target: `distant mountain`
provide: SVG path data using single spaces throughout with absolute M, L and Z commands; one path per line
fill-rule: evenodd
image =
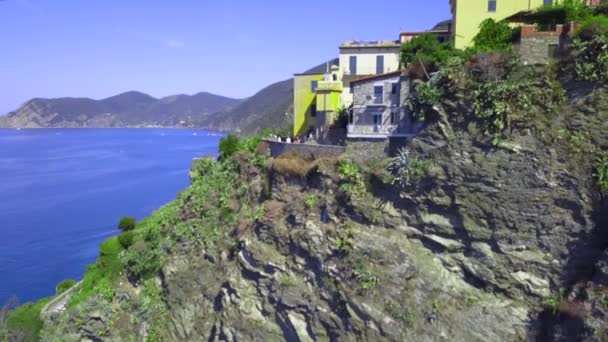
M 223 131 L 237 131 L 246 134 L 255 134 L 268 127 L 278 129 L 290 127 L 293 121 L 293 78 L 268 85 L 250 98 L 244 99 L 235 99 L 204 92 L 193 95 L 175 95 L 157 99 L 141 92 L 131 91 L 100 100 L 85 98 L 65 98 L 49 99 L 37 98 L 30 100 L 15 111 L 0 117 L 0 127 L 14 127 L 32 128 L 55 127 L 61 128 L 74 127 L 96 128 L 107 127 L 192 127 Z M 308 73 L 315 72 L 321 73 L 325 71 L 327 62 L 305 71 Z M 331 64 L 338 63 L 338 59 L 327 61 Z
M 15 111 L 0 117 L 0 127 L 18 127 L 31 128 L 54 127 L 64 128 L 73 127 L 196 127 L 195 122 L 200 121 L 202 117 L 221 111 L 228 111 L 243 101 L 208 93 L 200 93 L 193 95 L 176 95 L 159 99 L 143 93 L 134 91 L 130 91 L 100 100 L 95 100 L 87 98 L 61 98 L 51 99 L 35 98 L 27 102 Z
M 230 110 L 219 113 L 203 118 L 200 123 L 200 126 L 215 130 L 226 131 L 239 131 L 245 134 L 252 134 L 261 132 L 265 128 L 279 129 L 291 127 L 293 123 L 293 77 L 270 85 L 244 101 Z M 305 73 L 322 73 L 326 71 L 327 64 L 338 64 L 338 59 L 336 58 L 305 71 Z

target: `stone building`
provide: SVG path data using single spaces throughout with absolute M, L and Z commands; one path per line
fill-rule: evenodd
M 414 135 L 421 128 L 421 124 L 414 121 L 407 107 L 402 104 L 410 91 L 410 82 L 409 77 L 398 70 L 396 71 L 358 79 L 351 82 L 353 93 L 353 106 L 349 116 L 349 122 L 347 128 L 347 139 L 366 139 L 370 140 L 397 138 L 406 138 Z

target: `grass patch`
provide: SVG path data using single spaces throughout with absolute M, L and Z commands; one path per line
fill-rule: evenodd
M 70 308 L 84 301 L 94 295 L 98 294 L 110 301 L 114 294 L 114 282 L 119 275 L 123 268 L 119 255 L 124 250 L 119 242 L 117 237 L 112 237 L 101 244 L 100 249 L 100 254 L 96 262 L 88 266 L 81 285 L 79 289 L 75 292 L 68 305 Z
M 276 158 L 270 163 L 270 167 L 272 170 L 285 175 L 291 176 L 295 176 L 304 177 L 310 174 L 314 169 L 315 171 L 318 166 L 314 159 L 308 158 L 304 158 L 298 155 L 291 152 L 287 152 L 282 154 L 277 158 Z
M 39 334 L 43 327 L 43 322 L 40 317 L 41 309 L 49 302 L 50 298 L 46 298 L 34 303 L 27 303 L 14 309 L 14 310 L 10 312 L 8 317 L 5 323 L 5 327 L 11 336 L 23 336 L 23 341 L 30 342 L 39 341 L 40 337 Z

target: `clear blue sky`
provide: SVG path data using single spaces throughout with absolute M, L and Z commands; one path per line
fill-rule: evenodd
M 246 97 L 274 82 L 285 79 L 338 55 L 338 45 L 345 40 L 397 39 L 399 30 L 424 30 L 449 17 L 449 0 L 406 1 L 402 0 L 368 1 L 286 0 L 59 0 L 0 0 L 0 114 L 12 110 L 32 97 L 59 97 L 64 96 L 102 98 L 130 90 L 139 90 L 158 97 L 181 93 L 189 94 L 205 91 L 233 97 Z

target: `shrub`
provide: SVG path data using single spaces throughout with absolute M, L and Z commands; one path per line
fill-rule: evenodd
M 134 243 L 134 245 L 127 252 L 125 256 L 125 266 L 131 277 L 137 280 L 144 280 L 155 276 L 161 268 L 163 264 L 163 256 L 159 242 L 145 242 L 140 240 Z
M 96 262 L 88 266 L 80 287 L 73 295 L 68 305 L 72 307 L 94 295 L 100 295 L 108 300 L 113 294 L 112 290 L 114 282 L 119 275 L 123 268 L 119 256 L 123 249 L 116 236 L 104 241 L 100 246 L 100 253 Z
M 128 249 L 134 243 L 135 233 L 132 231 L 128 231 L 122 233 L 118 235 L 118 240 L 120 244 L 124 249 Z
M 409 67 L 413 64 L 419 62 L 428 63 L 435 68 L 437 68 L 446 61 L 451 56 L 454 54 L 454 49 L 449 44 L 439 42 L 436 35 L 432 33 L 424 33 L 413 38 L 408 42 L 402 45 L 401 50 L 400 62 L 403 67 Z
M 596 180 L 596 183 L 602 194 L 608 193 L 608 152 L 605 152 L 596 158 L 595 163 L 595 171 L 594 176 Z
M 608 44 L 608 18 L 604 16 L 598 16 L 591 18 L 584 22 L 582 26 L 577 33 L 576 37 L 571 47 L 574 56 L 575 70 L 578 79 L 589 81 L 604 81 L 608 80 L 608 49 L 605 48 Z
M 508 51 L 512 49 L 513 32 L 510 26 L 506 22 L 502 21 L 497 22 L 490 18 L 489 18 L 480 23 L 479 31 L 473 39 L 474 49 L 481 52 L 500 51 Z
M 429 114 L 438 103 L 443 95 L 443 90 L 434 85 L 430 81 L 418 83 L 414 88 L 414 91 L 406 98 L 405 103 L 412 112 L 413 116 L 418 120 L 430 120 Z
M 311 195 L 306 199 L 305 204 L 308 207 L 313 207 L 317 203 L 318 199 L 316 195 Z
M 480 82 L 496 81 L 504 79 L 510 74 L 516 65 L 518 65 L 518 58 L 513 54 L 501 52 L 491 52 L 489 53 L 480 53 L 470 56 L 466 63 L 467 70 L 474 80 Z
M 136 219 L 133 217 L 123 217 L 120 221 L 118 225 L 118 228 L 124 232 L 129 231 L 134 229 L 136 225 Z
M 400 186 L 404 187 L 410 184 L 414 181 L 418 181 L 436 164 L 432 161 L 428 160 L 422 160 L 416 156 L 413 156 L 408 148 L 403 148 L 398 151 L 397 156 L 391 161 L 387 167 L 387 171 L 393 176 L 393 181 L 397 182 Z
M 331 128 L 346 128 L 348 124 L 349 116 L 349 111 L 350 110 L 345 107 L 341 107 L 338 111 L 336 120 L 332 123 Z
M 56 288 L 56 295 L 58 295 L 68 290 L 69 289 L 77 283 L 75 280 L 71 279 L 66 279 L 59 283 Z
M 338 168 L 338 172 L 342 181 L 340 187 L 340 189 L 344 192 L 359 198 L 361 198 L 365 195 L 366 191 L 366 187 L 361 173 L 358 165 L 353 161 L 346 161 L 339 164 Z
M 239 140 L 237 136 L 230 134 L 229 135 L 221 139 L 219 145 L 219 153 L 221 158 L 225 158 L 230 157 L 239 149 Z
M 544 6 L 538 9 L 537 12 L 546 12 L 550 11 L 556 14 L 554 17 L 557 21 L 553 23 L 559 23 L 564 24 L 573 21 L 583 21 L 587 18 L 593 14 L 594 10 L 590 7 L 586 5 L 586 0 L 564 0 L 559 3 L 552 6 Z
M 28 303 L 18 307 L 11 311 L 8 316 L 5 323 L 5 328 L 9 335 L 15 337 L 20 337 L 17 340 L 28 342 L 33 342 L 41 340 L 39 336 L 44 324 L 40 317 L 40 313 L 43 307 L 48 303 L 49 299 L 43 299 L 34 303 Z
M 278 158 L 272 160 L 270 165 L 271 169 L 284 175 L 304 177 L 311 173 L 317 168 L 317 164 L 314 160 L 310 159 L 306 159 L 298 155 L 289 152 L 281 154 Z
M 474 93 L 474 113 L 485 135 L 493 135 L 495 139 L 494 144 L 498 143 L 499 136 L 503 131 L 511 129 L 513 122 L 524 118 L 520 114 L 530 107 L 532 103 L 528 89 L 528 84 L 522 82 L 504 81 L 482 83 Z

